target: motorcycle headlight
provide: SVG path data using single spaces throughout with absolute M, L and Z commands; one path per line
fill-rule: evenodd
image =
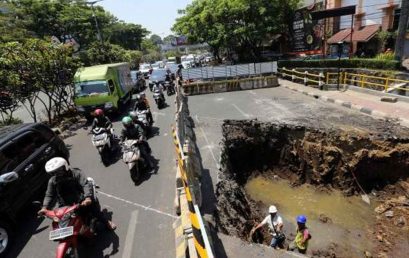
M 113 107 L 114 106 L 112 102 L 109 102 L 105 103 L 104 107 L 105 109 L 109 109 Z
M 83 106 L 77 106 L 76 108 L 78 112 L 85 112 L 85 110 Z

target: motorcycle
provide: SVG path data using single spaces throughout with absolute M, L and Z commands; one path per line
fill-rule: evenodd
M 175 92 L 174 83 L 169 81 L 166 81 L 165 83 L 165 87 L 167 90 L 167 96 L 169 96 L 175 94 Z
M 77 215 L 77 210 L 81 207 L 80 204 L 75 204 L 71 206 L 67 206 L 51 210 L 47 210 L 43 216 L 52 220 L 52 229 L 49 234 L 49 241 L 59 241 L 56 252 L 56 258 L 75 257 L 75 258 L 79 257 L 78 253 L 79 237 L 93 238 L 98 227 L 96 219 L 92 218 L 90 223 L 86 223 L 86 219 L 81 216 Z M 96 197 L 96 186 L 94 180 L 91 178 L 86 179 L 92 183 L 93 187 L 95 201 L 98 201 Z
M 159 91 L 160 90 L 155 90 L 153 96 L 154 99 L 156 104 L 157 104 L 158 109 L 160 109 L 164 107 L 165 105 L 165 100 L 163 95 L 164 94 Z
M 92 142 L 93 144 L 97 149 L 100 155 L 102 162 L 105 166 L 108 162 L 109 155 L 111 151 L 112 144 L 109 133 L 108 133 L 107 129 L 103 128 L 96 128 L 92 130 L 93 137 L 92 135 Z
M 135 183 L 139 181 L 141 178 L 143 170 L 145 167 L 145 162 L 143 158 L 141 156 L 140 150 L 138 146 L 138 140 L 127 140 L 123 142 L 122 147 L 123 156 L 122 158 L 124 163 L 128 165 L 128 170 L 129 168 L 131 178 Z
M 137 117 L 138 121 L 139 121 L 143 124 L 145 129 L 146 129 L 146 135 L 149 135 L 151 132 L 151 125 L 148 121 L 147 116 L 147 112 L 148 114 L 149 110 L 140 110 L 135 112 L 137 112 Z

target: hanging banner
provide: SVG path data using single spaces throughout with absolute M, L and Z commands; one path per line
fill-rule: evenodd
M 311 12 L 317 11 L 323 9 L 323 3 L 321 2 L 296 10 L 290 30 L 291 30 L 292 48 L 292 52 L 298 53 L 317 54 L 321 53 L 322 40 L 323 36 L 324 28 L 324 20 L 312 20 Z

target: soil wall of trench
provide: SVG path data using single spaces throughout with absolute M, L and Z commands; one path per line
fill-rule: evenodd
M 266 176 L 275 175 L 290 180 L 294 186 L 307 183 L 324 189 L 329 188 L 342 190 L 347 195 L 362 194 L 361 187 L 366 192 L 383 189 L 387 186 L 407 178 L 409 174 L 409 138 L 383 137 L 381 133 L 374 136 L 357 132 L 351 132 L 340 130 L 326 130 L 309 127 L 285 124 L 263 123 L 255 121 L 236 121 L 226 120 L 222 126 L 223 138 L 223 148 L 221 156 L 221 167 L 216 192 L 218 202 L 216 220 L 218 229 L 223 233 L 247 239 L 255 220 L 260 221 L 265 214 L 265 210 L 260 211 L 260 205 L 248 199 L 243 187 L 249 178 L 262 174 Z

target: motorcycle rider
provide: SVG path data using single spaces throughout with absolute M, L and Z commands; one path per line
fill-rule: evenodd
M 142 127 L 143 131 L 144 129 L 145 136 L 147 136 L 146 134 L 148 129 L 143 122 L 139 120 L 138 116 L 137 111 L 131 111 L 130 113 L 129 111 L 129 116 L 132 118 L 133 122 L 134 123 Z
M 94 112 L 95 116 L 94 120 L 93 120 L 91 132 L 96 128 L 105 128 L 111 140 L 113 135 L 112 123 L 108 117 L 104 115 L 104 111 L 101 109 L 96 109 Z
M 176 77 L 178 78 L 179 84 L 181 87 L 183 79 L 182 70 L 184 68 L 182 64 L 179 64 L 178 67 L 178 69 L 176 73 Z
M 154 122 L 152 114 L 150 110 L 149 102 L 146 99 L 146 97 L 144 98 L 141 93 L 140 95 L 137 95 L 137 100 L 134 106 L 134 111 L 142 111 L 147 110 L 147 118 L 148 122 L 152 125 Z
M 95 200 L 95 196 L 93 196 L 93 186 L 79 169 L 71 169 L 68 163 L 64 158 L 58 157 L 54 157 L 47 162 L 45 166 L 46 172 L 51 175 L 48 184 L 46 193 L 44 199 L 42 208 L 38 213 L 38 215 L 44 215 L 47 209 L 51 209 L 55 199 L 60 207 L 73 205 L 79 203 L 80 207 L 79 211 L 86 219 L 90 215 L 106 225 L 109 230 L 116 230 L 116 225 L 111 221 L 106 219 L 103 213 L 101 212 L 99 203 Z
M 164 98 L 163 90 L 164 90 L 162 85 L 158 82 L 156 82 L 153 86 L 152 90 L 154 93 L 159 92 L 161 96 L 161 97 L 165 102 L 165 96 Z
M 132 118 L 128 116 L 127 116 L 122 119 L 122 123 L 124 127 L 121 132 L 120 140 L 123 142 L 130 139 L 138 140 L 138 144 L 140 148 L 141 154 L 144 159 L 145 160 L 149 170 L 154 168 L 150 155 L 151 151 L 151 149 L 148 142 L 146 141 L 145 137 L 145 133 L 142 127 L 138 124 L 133 123 Z

